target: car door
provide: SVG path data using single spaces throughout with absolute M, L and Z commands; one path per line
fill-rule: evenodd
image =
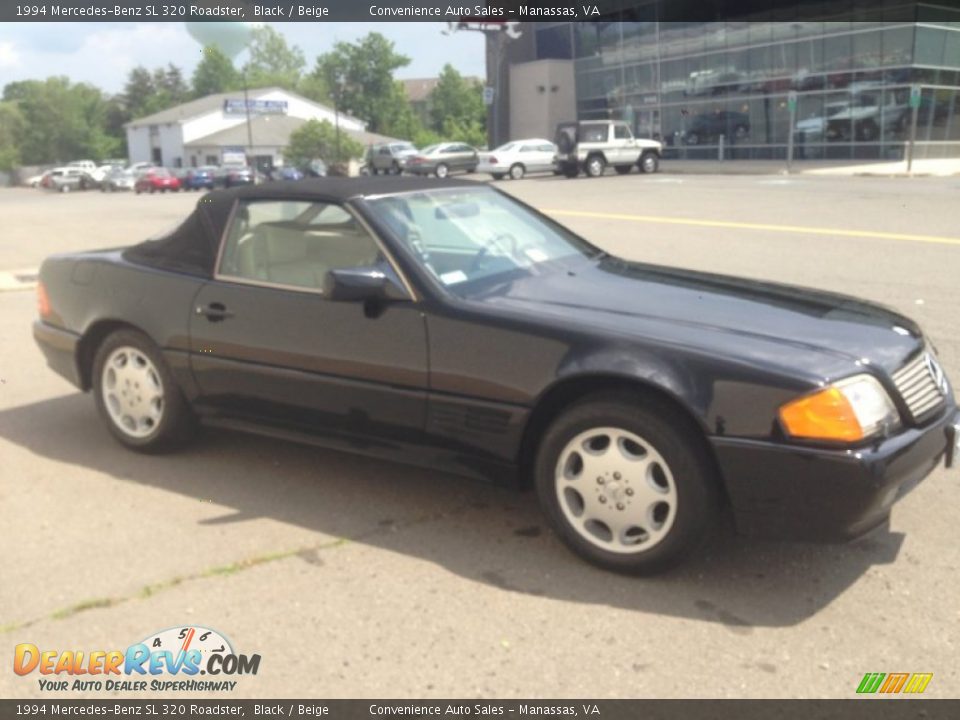
M 235 207 L 213 280 L 204 286 L 196 298 L 190 328 L 191 361 L 203 405 L 222 412 L 342 435 L 376 437 L 417 442 L 425 422 L 427 378 L 427 347 L 424 320 L 412 301 L 397 301 L 375 307 L 360 301 L 332 301 L 323 295 L 323 282 L 328 270 L 377 264 L 394 273 L 380 243 L 352 211 L 337 203 L 312 200 L 244 200 Z
M 635 146 L 635 141 L 629 128 L 625 123 L 615 123 L 613 126 L 613 132 L 614 144 L 616 149 L 614 154 L 616 158 L 615 164 L 631 164 L 637 160 L 637 152 Z

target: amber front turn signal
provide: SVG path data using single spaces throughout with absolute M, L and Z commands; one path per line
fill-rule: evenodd
M 780 408 L 780 418 L 786 430 L 791 436 L 800 438 L 825 439 L 851 442 L 863 439 L 863 432 L 853 408 L 846 396 L 837 387 L 829 387 L 823 390 L 790 402 Z
M 823 389 L 789 402 L 780 408 L 779 416 L 785 430 L 791 437 L 849 442 L 854 442 L 899 427 L 899 416 L 889 396 L 876 378 L 866 374 L 861 374 L 835 383 Z

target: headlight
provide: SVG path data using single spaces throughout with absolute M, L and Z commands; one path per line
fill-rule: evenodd
M 889 396 L 877 380 L 869 375 L 858 375 L 833 384 L 823 389 L 787 403 L 780 408 L 779 415 L 784 428 L 791 437 L 851 442 L 855 442 L 899 425 L 899 416 Z

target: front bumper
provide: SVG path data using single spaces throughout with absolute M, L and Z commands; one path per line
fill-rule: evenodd
M 84 389 L 82 377 L 78 363 L 78 357 L 77 348 L 81 337 L 73 333 L 53 326 L 36 319 L 33 325 L 33 332 L 34 338 L 44 355 L 49 367 L 62 376 L 78 388 Z
M 711 439 L 732 507 L 738 530 L 748 535 L 795 540 L 822 541 L 844 541 L 860 536 L 886 521 L 894 503 L 914 488 L 941 463 L 960 460 L 957 444 L 960 433 L 960 413 L 951 401 L 937 420 L 922 428 L 911 428 L 868 447 L 847 450 L 798 447 L 759 441 L 716 437 Z

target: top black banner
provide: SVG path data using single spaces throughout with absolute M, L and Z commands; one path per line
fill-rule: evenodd
M 63 22 L 103 21 L 142 22 L 349 22 L 412 22 L 485 23 L 484 29 L 495 30 L 510 23 L 543 21 L 594 22 L 624 21 L 703 22 L 731 19 L 792 21 L 798 19 L 827 19 L 848 14 L 860 20 L 881 20 L 889 0 L 665 0 L 490 0 L 484 2 L 439 2 L 435 0 L 217 0 L 89 0 L 29 1 L 4 0 L 0 5 L 0 21 Z M 897 6 L 900 12 L 912 13 L 918 21 L 956 20 L 960 0 L 938 0 L 934 3 L 905 0 Z
M 282 22 L 406 21 L 475 22 L 489 23 L 492 31 L 497 24 L 543 20 L 575 21 L 598 20 L 616 13 L 627 6 L 639 4 L 616 0 L 597 0 L 572 2 L 533 0 L 495 0 L 470 4 L 424 0 L 377 0 L 373 2 L 350 0 L 199 0 L 181 2 L 174 0 L 88 0 L 34 1 L 27 0 L 21 3 L 3 3 L 0 9 L 0 21 L 86 21 L 185 22 L 259 21 Z

